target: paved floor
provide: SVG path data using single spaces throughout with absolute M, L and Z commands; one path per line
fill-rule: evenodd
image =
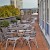
M 36 36 L 36 37 L 39 47 L 37 50 L 48 50 L 48 46 L 46 41 L 43 35 L 42 34 L 42 33 L 38 24 L 38 23 L 37 21 L 34 25 L 37 33 Z
M 33 50 L 48 50 L 48 46 L 46 41 L 42 34 L 42 33 L 39 27 L 38 23 L 37 21 L 34 25 L 36 30 L 36 37 L 38 44 L 38 46 L 40 47 L 36 48 L 36 45 L 32 44 L 32 47 L 31 45 L 32 49 Z M 22 48 L 18 46 L 16 46 L 15 50 L 29 50 L 29 47 L 27 46 L 23 46 Z M 12 47 L 10 46 L 6 49 L 8 50 L 12 50 Z M 3 46 L 1 50 L 4 50 Z

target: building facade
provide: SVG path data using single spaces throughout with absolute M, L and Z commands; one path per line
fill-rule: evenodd
M 50 47 L 50 0 L 38 0 L 38 4 L 39 12 L 39 25 L 47 41 Z
M 23 0 L 10 0 L 10 4 L 15 6 L 15 8 L 17 8 L 22 9 L 23 7 Z

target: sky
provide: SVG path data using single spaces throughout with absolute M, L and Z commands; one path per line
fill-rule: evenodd
M 23 8 L 37 8 L 38 6 L 37 5 L 38 3 L 37 2 L 39 1 L 35 0 L 23 0 Z M 11 4 L 10 3 L 10 0 L 0 0 L 0 6 L 7 5 Z
M 38 0 L 23 0 L 23 8 L 37 8 L 38 6 Z
M 0 6 L 7 5 L 11 4 L 10 3 L 10 0 L 0 0 Z

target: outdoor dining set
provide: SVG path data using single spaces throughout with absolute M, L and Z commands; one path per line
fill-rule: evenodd
M 12 42 L 13 46 L 13 50 L 15 50 L 16 45 L 19 43 L 23 44 L 22 45 L 21 47 L 23 47 L 24 43 L 27 44 L 28 44 L 30 50 L 31 50 L 31 42 L 35 42 L 36 47 L 38 48 L 38 45 L 36 39 L 36 32 L 35 27 L 32 27 L 32 25 L 28 23 L 27 24 L 25 23 L 21 24 L 23 23 L 21 23 L 16 25 L 11 24 L 9 25 L 7 29 L 8 29 L 8 30 L 5 35 L 6 39 L 6 41 L 5 50 L 7 50 L 8 46 L 8 44 L 11 44 Z M 25 22 L 26 22 L 26 21 L 25 20 Z M 33 21 L 33 23 L 34 23 L 34 22 Z M 18 43 L 18 41 L 19 41 L 19 42 Z M 26 42 L 25 43 L 25 41 L 26 41 Z

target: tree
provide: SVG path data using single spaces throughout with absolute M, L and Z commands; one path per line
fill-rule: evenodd
M 14 7 L 13 5 L 8 5 L 10 6 L 4 6 L 0 7 L 0 17 L 4 17 L 2 18 L 14 16 L 19 16 L 20 14 L 20 10 L 19 9 Z

